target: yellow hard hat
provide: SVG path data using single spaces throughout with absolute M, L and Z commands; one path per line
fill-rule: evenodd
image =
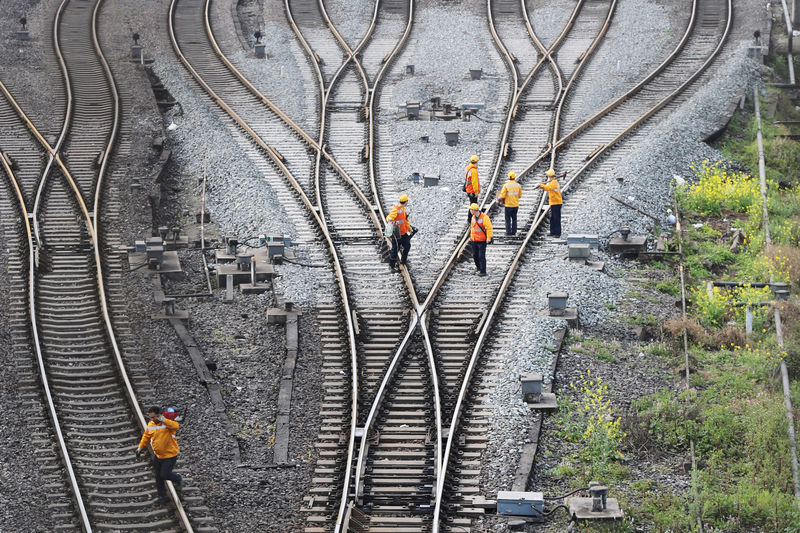
M 476 155 L 472 155 L 470 159 L 471 164 L 472 163 L 475 163 L 479 161 L 479 157 Z
M 476 203 L 471 203 L 469 208 L 471 209 L 469 210 L 477 210 L 479 209 L 479 205 Z
M 555 172 L 554 169 L 550 168 L 546 170 L 545 173 L 548 177 L 552 177 L 555 176 Z
M 516 177 L 516 175 L 514 171 L 509 171 L 508 174 L 507 173 L 509 179 L 515 179 Z
M 406 194 L 402 194 L 399 198 L 400 203 L 403 203 L 408 202 L 409 198 Z

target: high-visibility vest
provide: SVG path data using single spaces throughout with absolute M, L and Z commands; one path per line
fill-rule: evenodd
M 477 177 L 477 167 L 474 163 L 470 163 L 466 168 L 465 179 L 465 192 L 469 194 L 473 194 L 477 195 L 480 190 L 479 180 L 475 179 L 476 186 L 473 185 L 473 176 L 472 171 L 474 168 L 476 177 Z
M 409 230 L 409 226 L 407 218 L 406 208 L 399 204 L 396 204 L 393 209 L 389 216 L 390 218 L 392 214 L 396 214 L 394 220 L 392 221 L 394 225 L 399 226 L 401 235 L 406 234 Z
M 504 186 L 501 192 L 501 197 L 505 199 L 504 204 L 507 207 L 519 207 L 519 200 L 521 196 L 521 185 L 513 180 L 509 180 Z
M 484 220 L 486 215 L 482 213 L 477 217 L 473 215 L 472 219 L 471 228 L 471 240 L 474 241 L 482 242 L 487 240 L 487 234 Z

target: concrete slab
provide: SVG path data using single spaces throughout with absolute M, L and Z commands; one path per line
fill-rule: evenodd
M 240 291 L 244 294 L 261 294 L 270 290 L 271 284 L 258 282 L 256 284 L 246 283 L 240 284 Z
M 576 497 L 568 499 L 568 504 L 570 517 L 579 520 L 615 520 L 623 518 L 624 514 L 620 507 L 617 498 L 608 498 L 606 501 L 606 509 L 602 511 L 596 512 L 592 511 L 592 498 Z
M 609 254 L 610 253 L 618 254 L 626 252 L 642 252 L 646 250 L 647 236 L 629 235 L 628 239 L 626 240 L 621 237 L 615 237 L 610 239 L 608 247 Z
M 546 309 L 538 311 L 537 316 L 542 316 L 547 317 L 564 319 L 570 327 L 577 328 L 579 324 L 578 312 L 577 308 L 568 308 L 564 310 L 564 314 L 559 316 L 554 316 L 550 314 L 549 310 Z
M 160 270 L 151 270 L 145 266 L 148 262 L 146 253 L 138 253 L 134 252 L 129 254 L 129 262 L 130 270 L 134 271 L 151 272 L 157 272 L 163 274 L 183 273 L 178 256 L 177 251 L 164 251 Z
M 188 310 L 178 310 L 176 309 L 173 315 L 168 315 L 162 312 L 160 313 L 152 314 L 151 317 L 153 319 L 171 319 L 188 320 L 189 314 Z
M 222 264 L 218 265 L 216 271 L 217 282 L 219 288 L 226 288 L 227 276 L 229 275 L 233 276 L 234 285 L 248 284 L 251 283 L 251 274 L 250 270 L 239 270 L 236 264 Z M 271 280 L 275 274 L 273 265 L 262 262 L 256 262 L 255 271 L 256 282 Z
M 540 398 L 538 402 L 526 402 L 527 406 L 532 409 L 543 410 L 554 410 L 558 408 L 557 401 L 555 393 L 542 393 Z

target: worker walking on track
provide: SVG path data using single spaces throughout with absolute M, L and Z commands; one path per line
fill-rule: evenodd
M 555 171 L 551 168 L 545 171 L 546 176 L 545 183 L 539 184 L 539 187 L 548 191 L 548 202 L 550 206 L 550 236 L 560 237 L 561 233 L 561 218 L 562 198 L 560 186 L 555 176 Z
M 517 214 L 519 206 L 519 200 L 522 194 L 522 187 L 516 180 L 516 173 L 511 170 L 508 174 L 508 180 L 501 190 L 499 198 L 503 200 L 503 204 L 505 207 L 505 232 L 507 236 L 515 235 L 517 230 Z
M 416 230 L 409 223 L 409 214 L 407 208 L 407 204 L 409 200 L 408 195 L 404 194 L 399 197 L 399 203 L 393 207 L 391 211 L 386 217 L 387 223 L 392 225 L 391 241 L 392 243 L 389 265 L 392 270 L 396 269 L 397 258 L 399 248 L 402 247 L 402 252 L 399 264 L 406 265 L 411 243 L 410 239 Z
M 470 204 L 471 225 L 470 232 L 473 257 L 476 267 L 477 272 L 479 276 L 486 276 L 486 247 L 488 243 L 492 241 L 492 235 L 493 231 L 491 222 L 489 218 L 485 213 L 481 212 L 477 203 Z
M 162 504 L 167 502 L 165 480 L 171 480 L 179 491 L 182 487 L 182 477 L 178 474 L 173 472 L 179 450 L 175 434 L 179 427 L 179 422 L 165 417 L 160 408 L 155 406 L 148 409 L 148 415 L 150 420 L 139 444 L 136 454 L 138 458 L 144 449 L 151 443 L 155 454 L 153 462 L 155 473 L 158 498 L 157 502 Z
M 467 193 L 470 204 L 477 203 L 480 190 L 480 187 L 477 164 L 480 158 L 476 155 L 472 155 L 469 163 L 466 168 L 463 190 Z M 468 212 L 468 223 L 471 221 L 472 215 Z

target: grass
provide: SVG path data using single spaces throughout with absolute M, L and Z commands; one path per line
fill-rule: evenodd
M 691 389 L 685 390 L 678 384 L 634 400 L 631 411 L 622 421 L 621 432 L 626 435 L 623 448 L 686 456 L 693 441 L 699 469 L 691 491 L 680 493 L 662 487 L 647 478 L 632 481 L 625 496 L 630 506 L 625 512 L 635 523 L 646 524 L 653 531 L 695 532 L 699 516 L 706 531 L 727 532 L 767 531 L 800 532 L 800 516 L 793 496 L 791 463 L 781 385 L 775 370 L 783 359 L 795 379 L 800 373 L 800 302 L 781 303 L 786 349 L 777 344 L 770 308 L 755 307 L 755 333 L 749 338 L 744 337 L 744 308 L 734 304 L 774 299 L 769 289 L 715 289 L 710 297 L 704 283 L 711 280 L 767 281 L 770 276 L 790 283 L 793 291 L 800 290 L 800 188 L 796 171 L 800 166 L 800 144 L 783 136 L 789 128 L 771 122 L 800 119 L 789 99 L 773 90 L 761 107 L 766 150 L 770 228 L 775 244 L 769 248 L 764 245 L 761 202 L 757 177 L 758 163 L 753 117 L 735 117 L 720 147 L 726 156 L 739 162 L 736 169 L 707 162 L 697 165 L 694 185 L 676 192 L 683 221 L 687 287 L 691 302 L 688 321 L 669 321 L 664 327 L 674 335 L 673 342 L 653 343 L 642 350 L 668 358 L 675 357 L 676 375 L 680 375 L 683 357 L 673 356 L 682 350 L 679 333 L 686 326 L 690 332 Z M 732 227 L 742 228 L 745 241 L 734 252 L 729 248 Z M 677 297 L 677 285 L 666 280 L 655 285 L 658 290 Z M 790 383 L 795 409 L 800 403 L 800 383 Z M 785 69 L 785 61 L 779 58 L 776 67 Z

